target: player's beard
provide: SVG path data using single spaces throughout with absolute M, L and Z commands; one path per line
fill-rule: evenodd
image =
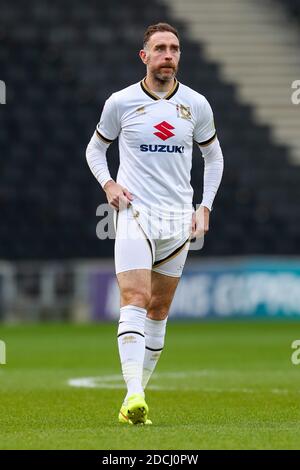
M 153 75 L 155 79 L 156 80 L 163 84 L 164 83 L 174 80 L 178 70 L 178 65 L 177 67 L 174 65 L 164 65 L 166 66 L 161 66 L 155 71 L 154 71 Z M 164 68 L 172 68 L 172 73 L 164 73 L 162 69 Z

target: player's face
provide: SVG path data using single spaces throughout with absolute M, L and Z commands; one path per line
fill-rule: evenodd
M 178 39 L 172 32 L 157 32 L 151 36 L 148 42 L 147 47 L 144 51 L 145 55 L 141 58 L 147 66 L 148 71 L 154 76 L 154 78 L 160 81 L 165 82 L 169 81 L 174 78 L 177 72 L 180 55 L 180 47 Z

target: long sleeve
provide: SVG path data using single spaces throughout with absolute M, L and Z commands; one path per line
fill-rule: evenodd
M 102 187 L 110 180 L 112 180 L 107 163 L 106 154 L 108 146 L 112 143 L 113 140 L 117 138 L 121 130 L 121 126 L 115 94 L 112 94 L 105 102 L 101 115 L 99 123 L 97 125 L 96 130 L 89 143 L 86 150 L 86 158 L 89 166 L 92 172 Z
M 210 211 L 212 208 L 213 202 L 220 184 L 222 178 L 224 163 L 222 151 L 217 137 L 216 136 L 212 143 L 206 146 L 200 146 L 201 151 L 204 159 L 204 173 L 203 192 L 203 196 L 202 200 L 201 205 L 207 207 Z
M 110 180 L 112 180 L 110 173 L 108 168 L 106 155 L 107 149 L 109 145 L 99 138 L 95 132 L 92 137 L 87 147 L 86 152 L 86 159 L 91 171 L 102 187 Z

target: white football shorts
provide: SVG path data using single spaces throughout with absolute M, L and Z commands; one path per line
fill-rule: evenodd
M 190 244 L 188 231 L 177 231 L 177 236 L 166 238 L 152 238 L 144 224 L 143 227 L 139 221 L 139 211 L 135 210 L 132 206 L 119 211 L 115 211 L 114 218 L 116 234 L 115 247 L 115 264 L 116 274 L 130 270 L 141 269 L 148 269 L 172 277 L 180 277 L 182 273 L 186 260 Z

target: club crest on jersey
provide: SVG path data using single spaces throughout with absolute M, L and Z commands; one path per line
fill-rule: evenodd
M 177 104 L 176 106 L 177 112 L 177 116 L 183 119 L 191 120 L 191 114 L 190 107 L 186 106 L 181 104 L 182 105 Z

